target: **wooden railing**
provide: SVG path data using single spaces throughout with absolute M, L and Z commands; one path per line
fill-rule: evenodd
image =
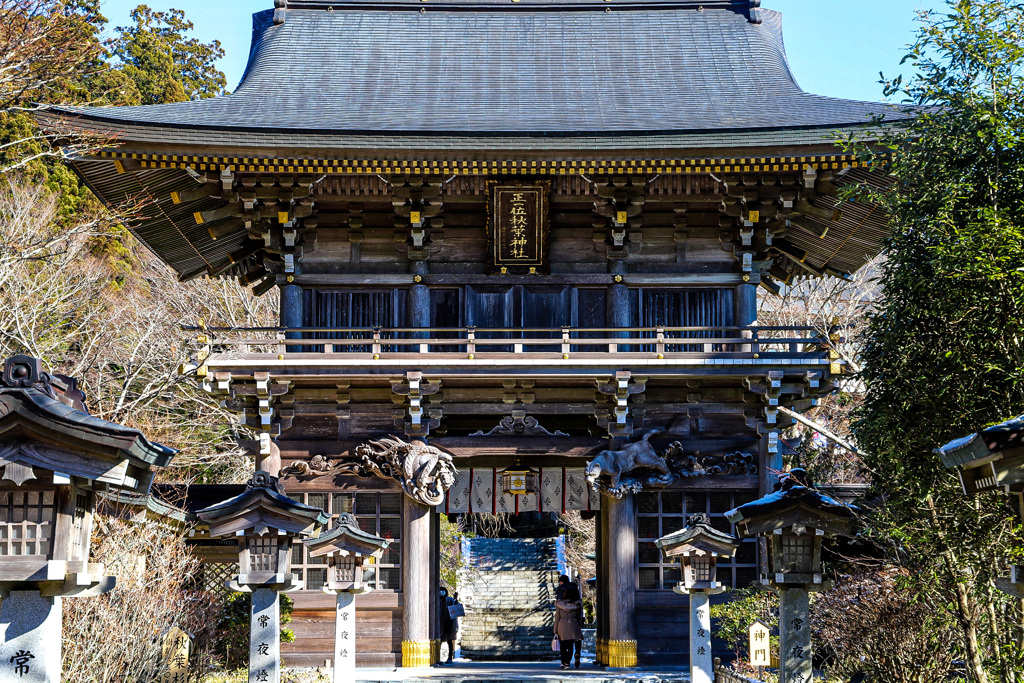
M 452 358 L 496 357 L 510 354 L 534 358 L 616 356 L 659 359 L 708 355 L 738 356 L 753 359 L 768 356 L 787 357 L 802 356 L 820 358 L 828 355 L 828 338 L 809 327 L 646 327 L 624 328 L 469 328 L 184 328 L 196 332 L 200 343 L 208 347 L 209 355 L 229 354 L 233 357 L 244 357 L 287 354 L 292 357 L 335 356 L 400 359 L 423 354 L 434 354 Z

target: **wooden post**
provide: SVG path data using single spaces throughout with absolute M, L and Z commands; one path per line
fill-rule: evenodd
M 431 537 L 430 508 L 407 496 L 403 496 L 403 532 L 402 536 L 403 570 L 402 592 L 403 596 L 403 626 L 402 667 L 430 667 L 430 600 L 436 597 L 436 591 L 430 584 L 430 541 Z
M 637 646 L 635 632 L 635 571 L 637 547 L 634 514 L 634 500 L 632 494 L 626 494 L 621 500 L 606 496 L 602 499 L 602 510 L 607 510 L 608 529 L 603 538 L 607 543 L 607 556 L 608 570 L 607 577 L 608 615 L 607 658 L 609 668 L 631 668 L 637 666 Z
M 780 683 L 812 683 L 812 649 L 809 616 L 809 592 L 804 588 L 785 588 L 779 587 L 780 599 Z

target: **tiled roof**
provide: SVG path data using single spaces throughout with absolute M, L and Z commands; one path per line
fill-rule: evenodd
M 791 74 L 784 49 L 779 12 L 750 9 L 751 1 L 663 2 L 570 0 L 513 2 L 449 0 L 419 2 L 359 0 L 331 4 L 321 0 L 290 0 L 276 23 L 272 9 L 254 15 L 254 40 L 246 73 L 236 92 L 226 97 L 166 105 L 74 110 L 90 118 L 160 127 L 329 135 L 437 135 L 564 137 L 630 135 L 650 136 L 818 128 L 865 123 L 885 105 L 823 97 L 803 92 Z M 750 20 L 758 12 L 762 23 Z

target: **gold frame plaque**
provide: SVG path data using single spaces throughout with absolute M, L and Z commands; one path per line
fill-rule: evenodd
M 517 274 L 544 273 L 548 272 L 549 195 L 551 187 L 550 181 L 539 181 L 527 183 L 491 181 L 487 183 L 488 191 L 487 215 L 488 225 L 488 272 Z

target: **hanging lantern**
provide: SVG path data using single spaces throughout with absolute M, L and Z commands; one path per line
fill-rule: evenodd
M 502 490 L 504 494 L 525 495 L 536 493 L 539 487 L 539 471 L 531 468 L 523 468 L 520 466 L 515 466 L 501 471 L 500 473 Z

